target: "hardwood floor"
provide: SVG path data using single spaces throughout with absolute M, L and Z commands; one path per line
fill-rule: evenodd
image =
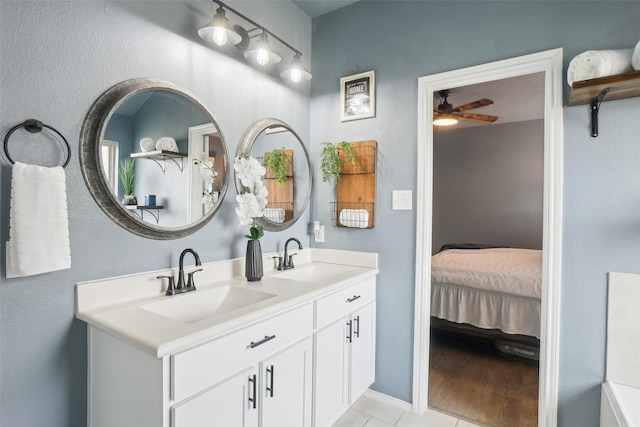
M 433 330 L 430 347 L 429 398 L 429 406 L 474 423 L 494 427 L 537 427 L 538 383 L 538 365 L 507 359 L 497 354 L 492 344 L 463 339 Z

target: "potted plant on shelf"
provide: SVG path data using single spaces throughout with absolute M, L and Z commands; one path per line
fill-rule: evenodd
M 279 149 L 275 149 L 270 152 L 265 153 L 264 160 L 264 165 L 273 175 L 273 176 L 279 184 L 285 183 L 287 179 L 290 161 L 285 151 L 285 146 Z
M 255 224 L 255 218 L 262 217 L 264 209 L 267 205 L 267 197 L 268 193 L 262 181 L 262 177 L 266 174 L 266 169 L 254 158 L 250 156 L 244 157 L 240 156 L 235 158 L 234 167 L 237 179 L 241 182 L 241 189 L 236 198 L 237 203 L 236 212 L 241 225 L 251 225 L 249 234 L 244 236 L 248 238 L 245 265 L 245 276 L 248 281 L 260 281 L 263 274 L 262 255 L 259 239 L 264 235 L 263 226 Z
M 134 189 L 135 174 L 134 163 L 134 159 L 129 158 L 124 160 L 120 163 L 119 172 L 120 178 L 123 186 L 124 192 L 124 197 L 121 202 L 125 205 L 137 205 L 137 199 L 133 193 Z
M 340 178 L 342 163 L 341 151 L 344 155 L 352 164 L 355 164 L 355 155 L 352 147 L 350 143 L 346 141 L 342 141 L 340 144 L 335 145 L 330 142 L 322 142 L 323 148 L 321 154 L 321 162 L 320 167 L 323 182 L 327 182 L 333 179 L 338 180 Z

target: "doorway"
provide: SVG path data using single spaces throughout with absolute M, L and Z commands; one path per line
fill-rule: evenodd
M 430 257 L 432 252 L 433 148 L 433 137 L 432 112 L 434 108 L 434 92 L 447 89 L 542 72 L 544 76 L 544 154 L 543 251 L 539 380 L 538 426 L 555 427 L 557 423 L 559 340 L 560 268 L 561 248 L 562 162 L 562 49 L 548 51 L 419 78 L 418 123 L 418 149 L 416 249 L 413 393 L 413 412 L 420 413 L 426 412 L 428 397 L 430 303 Z

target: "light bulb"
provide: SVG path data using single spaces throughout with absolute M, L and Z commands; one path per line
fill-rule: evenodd
M 223 28 L 219 27 L 215 27 L 214 29 L 212 38 L 214 43 L 219 46 L 224 46 L 227 42 L 227 37 L 226 30 Z
M 263 66 L 268 64 L 269 62 L 269 55 L 268 51 L 264 48 L 260 48 L 258 51 L 256 58 L 257 63 Z
M 296 68 L 291 70 L 290 78 L 292 82 L 296 83 L 300 82 L 302 77 L 300 69 L 299 69 Z

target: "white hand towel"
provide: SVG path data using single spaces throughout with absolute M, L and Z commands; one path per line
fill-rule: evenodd
M 633 51 L 631 60 L 632 68 L 635 70 L 640 70 L 640 40 L 636 45 Z
M 69 238 L 65 172 L 62 167 L 49 168 L 16 162 L 13 166 L 12 176 L 10 216 L 10 235 L 6 253 L 7 257 L 6 270 L 7 278 L 28 276 L 70 268 L 71 264 Z
M 283 223 L 285 218 L 285 210 L 281 208 L 265 208 L 263 211 L 263 216 L 273 222 L 279 223 Z
M 567 72 L 567 80 L 569 85 L 572 86 L 573 82 L 624 73 L 632 70 L 631 64 L 631 60 L 633 49 L 613 49 L 611 50 L 592 50 L 581 53 L 572 59 L 569 64 Z
M 353 228 L 367 228 L 369 220 L 369 212 L 365 209 L 344 209 L 340 211 L 339 221 L 342 226 Z

